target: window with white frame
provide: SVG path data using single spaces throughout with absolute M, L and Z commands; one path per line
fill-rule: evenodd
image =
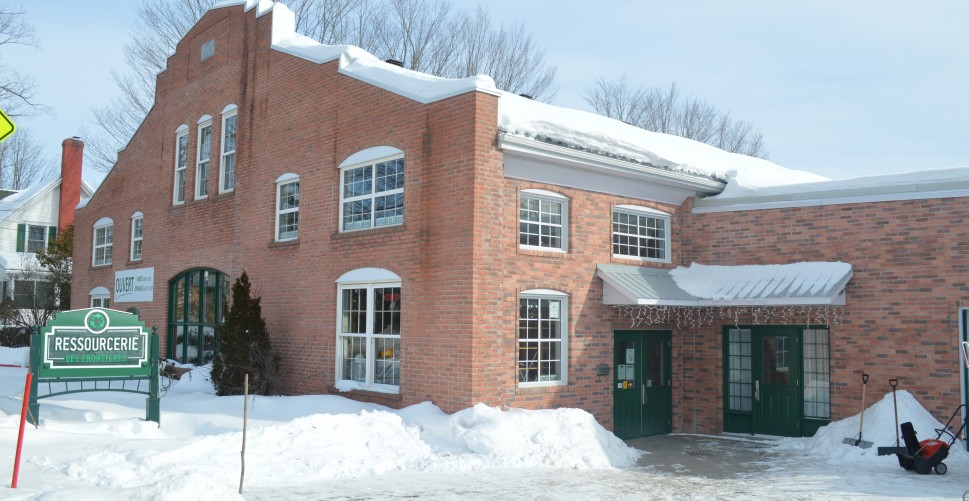
M 568 251 L 568 199 L 560 194 L 544 190 L 527 189 L 520 192 L 519 242 L 522 247 L 546 250 L 550 249 Z
M 644 207 L 620 205 L 613 208 L 613 255 L 619 257 L 628 257 L 651 261 L 670 262 L 670 214 Z
M 300 186 L 299 177 L 294 174 L 288 173 L 279 177 L 276 182 L 277 188 L 276 201 L 276 241 L 283 241 L 294 240 L 298 238 L 299 218 L 299 198 Z
M 385 158 L 368 162 L 341 166 L 341 231 L 349 231 L 403 224 L 404 213 L 404 157 L 400 156 L 396 158 Z
M 237 108 L 233 105 L 229 105 L 223 110 L 222 121 L 221 159 L 220 164 L 220 193 L 230 192 L 234 190 L 236 155 Z
M 186 170 L 187 166 L 188 126 L 183 124 L 176 131 L 176 157 L 173 197 L 173 204 L 183 204 L 185 200 Z
M 399 277 L 387 270 L 375 269 L 360 269 L 348 273 L 338 281 L 338 355 L 337 380 L 342 384 L 381 391 L 398 392 L 400 387 L 401 349 L 401 309 L 402 289 Z M 374 281 L 355 282 L 362 278 Z
M 50 232 L 48 226 L 36 225 L 26 225 L 26 252 L 39 253 L 44 252 L 47 248 L 47 238 Z
M 132 215 L 131 222 L 131 234 L 130 257 L 131 261 L 138 261 L 142 259 L 143 224 L 143 214 L 139 211 Z
M 560 292 L 549 290 L 529 290 L 521 293 L 519 299 L 518 338 L 518 381 L 520 386 L 555 384 L 567 384 L 568 306 L 568 296 Z
M 212 127 L 211 118 L 207 114 L 199 121 L 198 137 L 197 164 L 195 182 L 195 199 L 201 199 L 206 198 L 208 194 L 209 171 L 210 161 Z
M 93 250 L 93 265 L 97 266 L 112 264 L 113 228 L 113 221 L 109 218 L 102 218 L 95 223 L 94 227 Z
M 96 287 L 89 293 L 90 297 L 90 307 L 95 308 L 110 308 L 110 293 L 108 289 L 104 287 Z

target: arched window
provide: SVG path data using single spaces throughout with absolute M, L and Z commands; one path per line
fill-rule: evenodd
M 520 247 L 542 250 L 568 251 L 568 215 L 569 201 L 567 197 L 551 191 L 536 189 L 523 189 L 520 194 L 520 219 L 519 223 Z
M 231 104 L 222 109 L 221 144 L 220 179 L 219 188 L 219 193 L 226 193 L 234 190 L 236 166 L 237 130 L 238 110 L 236 104 Z
M 341 231 L 350 231 L 403 224 L 404 210 L 404 158 L 403 151 L 389 146 L 379 146 L 363 150 L 348 157 L 340 166 L 341 185 L 340 226 Z
M 362 268 L 346 273 L 338 279 L 337 386 L 342 389 L 366 389 L 391 393 L 399 392 L 401 360 L 401 315 L 402 293 L 400 277 L 392 272 L 377 268 Z
M 92 254 L 93 258 L 93 266 L 97 266 L 108 265 L 112 263 L 113 235 L 113 219 L 105 217 L 100 219 L 95 223 L 94 227 L 93 250 Z
M 212 361 L 218 352 L 218 342 L 215 328 L 223 323 L 228 310 L 229 292 L 228 276 L 214 269 L 191 269 L 177 276 L 169 282 L 169 324 L 167 348 L 167 356 L 179 362 L 203 365 Z
M 294 240 L 298 238 L 299 220 L 299 208 L 300 180 L 298 175 L 291 173 L 286 173 L 277 178 L 276 183 L 276 220 L 275 241 L 282 241 Z
M 106 287 L 99 286 L 91 290 L 89 294 L 90 298 L 90 307 L 95 308 L 110 308 L 110 292 Z

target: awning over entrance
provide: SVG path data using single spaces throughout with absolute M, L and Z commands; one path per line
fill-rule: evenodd
M 697 307 L 718 306 L 841 305 L 845 304 L 845 286 L 852 276 L 851 264 L 839 262 L 804 262 L 781 265 L 759 265 L 725 266 L 692 264 L 691 266 L 666 269 L 609 264 L 597 264 L 597 275 L 604 281 L 603 304 L 615 305 L 693 306 Z

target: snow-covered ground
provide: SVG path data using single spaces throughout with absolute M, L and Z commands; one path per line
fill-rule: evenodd
M 899 468 L 894 456 L 876 457 L 876 448 L 862 449 L 842 444 L 842 438 L 857 436 L 858 416 L 831 424 L 812 439 L 782 439 L 769 444 L 770 460 L 749 470 L 738 464 L 737 474 L 714 480 L 683 470 L 675 473 L 651 467 L 651 461 L 660 462 L 660 452 L 642 456 L 597 424 L 587 412 L 571 409 L 536 411 L 498 409 L 480 405 L 449 415 L 427 402 L 397 411 L 336 396 L 256 397 L 249 401 L 244 494 L 238 494 L 242 437 L 243 397 L 216 397 L 203 367 L 170 384 L 162 400 L 161 427 L 144 420 L 144 395 L 105 392 L 73 394 L 41 400 L 41 426 L 26 428 L 18 489 L 10 488 L 26 369 L 0 366 L 0 442 L 5 458 L 0 465 L 0 499 L 88 500 L 121 499 L 379 499 L 417 497 L 424 499 L 875 499 L 959 499 L 969 487 L 969 457 L 960 441 L 950 454 L 948 475 L 917 475 Z M 866 411 L 864 438 L 880 445 L 895 445 L 894 420 L 890 393 Z M 938 425 L 907 391 L 898 392 L 900 421 L 912 421 L 921 438 L 930 438 Z M 0 348 L 0 364 L 20 364 L 24 351 Z

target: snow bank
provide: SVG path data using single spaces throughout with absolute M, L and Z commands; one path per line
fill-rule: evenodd
M 845 438 L 857 439 L 859 433 L 860 413 L 822 427 L 811 439 L 782 439 L 779 444 L 780 449 L 800 449 L 803 453 L 826 458 L 832 462 L 844 462 L 851 463 L 881 460 L 897 465 L 896 456 L 877 456 L 877 447 L 896 446 L 896 430 L 892 394 L 888 392 L 882 399 L 864 410 L 864 426 L 862 440 L 875 443 L 871 448 L 866 449 L 842 443 Z M 911 393 L 905 390 L 898 390 L 897 395 L 899 424 L 906 422 L 912 422 L 919 440 L 935 438 L 937 434 L 934 430 L 940 429 L 944 426 L 924 408 Z M 969 454 L 965 449 L 965 441 L 958 440 L 952 447 L 946 463 L 962 463 L 969 464 Z M 961 425 L 960 416 L 954 420 L 953 428 L 957 429 Z M 899 431 L 898 442 L 900 446 L 904 446 Z M 948 442 L 949 436 L 942 436 Z
M 0 346 L 0 365 L 5 366 L 26 367 L 29 363 L 29 347 L 13 348 L 4 347 Z

